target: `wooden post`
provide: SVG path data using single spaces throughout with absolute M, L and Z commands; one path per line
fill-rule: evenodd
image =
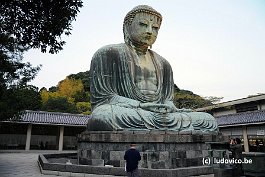
M 63 144 L 64 130 L 64 126 L 60 126 L 60 130 L 59 141 L 59 151 L 62 151 L 63 149 Z
M 27 134 L 26 141 L 26 145 L 25 149 L 26 151 L 30 150 L 31 135 L 32 129 L 32 124 L 28 124 Z
M 244 146 L 244 150 L 245 152 L 249 152 L 248 138 L 247 135 L 247 127 L 245 126 L 241 127 L 243 128 L 243 132 Z

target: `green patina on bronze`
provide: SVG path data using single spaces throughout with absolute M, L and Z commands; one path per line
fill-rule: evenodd
M 216 121 L 210 114 L 199 112 L 193 112 L 187 109 L 177 109 L 173 103 L 174 82 L 172 69 L 168 61 L 150 49 L 157 37 L 162 20 L 162 15 L 151 7 L 144 5 L 140 5 L 131 10 L 125 17 L 123 27 L 125 43 L 105 46 L 98 50 L 93 56 L 90 69 L 91 75 L 91 94 L 92 116 L 88 123 L 88 130 L 93 130 L 100 131 L 105 130 L 109 131 L 116 130 L 167 130 L 180 131 L 199 130 L 205 132 L 218 132 L 218 127 Z

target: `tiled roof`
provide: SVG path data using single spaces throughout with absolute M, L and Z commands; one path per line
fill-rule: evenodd
M 220 116 L 216 117 L 217 122 L 219 126 L 225 126 L 241 124 L 247 124 L 258 123 L 265 122 L 265 110 L 259 110 L 257 111 L 245 112 L 233 114 L 225 115 Z
M 202 112 L 201 111 L 213 110 L 215 109 L 224 107 L 229 106 L 237 105 L 251 102 L 255 102 L 263 100 L 265 100 L 265 94 L 262 94 L 258 95 L 252 96 L 245 98 L 243 98 L 235 100 L 225 102 L 205 107 L 196 109 L 196 111 Z
M 20 122 L 29 123 L 48 124 L 73 125 L 85 126 L 86 125 L 88 120 L 90 117 L 89 115 L 75 114 L 66 113 L 54 112 L 38 111 L 34 111 L 26 110 L 24 114 L 21 115 L 21 117 Z

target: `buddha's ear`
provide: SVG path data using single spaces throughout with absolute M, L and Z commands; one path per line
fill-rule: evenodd
M 128 30 L 128 25 L 124 25 L 123 28 L 124 40 L 127 45 L 128 43 L 129 45 L 130 41 Z

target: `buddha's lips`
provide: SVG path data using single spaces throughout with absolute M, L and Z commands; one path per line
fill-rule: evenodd
M 152 38 L 152 36 L 148 35 L 143 38 L 147 39 L 148 39 L 148 40 Z

